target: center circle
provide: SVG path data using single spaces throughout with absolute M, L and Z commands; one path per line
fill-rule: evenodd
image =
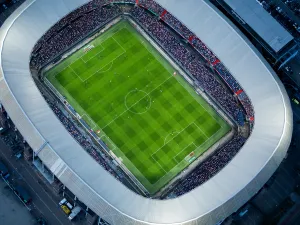
M 151 97 L 144 91 L 136 89 L 135 89 L 131 91 L 125 96 L 125 105 L 128 111 L 129 111 L 136 114 L 142 114 L 148 111 L 148 110 L 151 106 Z

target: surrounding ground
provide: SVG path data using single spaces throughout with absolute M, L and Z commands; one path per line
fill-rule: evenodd
M 18 224 L 29 225 L 34 224 L 34 219 L 30 214 L 29 212 L 19 200 L 17 197 L 1 178 L 0 179 L 0 220 L 0 224 L 6 225 L 13 224 Z
M 32 198 L 32 203 L 29 207 L 33 209 L 30 213 L 13 192 L 14 191 L 2 186 L 4 186 L 4 181 L 0 180 L 0 205 L 0 225 L 34 225 L 33 218 L 42 217 L 47 221 L 47 225 L 59 225 L 84 224 L 77 220 L 71 223 L 58 204 L 63 197 L 61 196 L 54 195 L 51 190 L 52 187 L 48 184 L 46 180 L 42 178 L 37 169 L 33 166 L 29 164 L 23 159 L 17 159 L 13 157 L 13 152 L 3 141 L 0 137 L 0 161 L 6 165 L 10 173 L 9 182 L 15 185 L 20 185 L 26 189 Z M 11 135 L 16 138 L 16 134 L 12 133 L 7 135 Z
M 155 192 L 169 181 L 230 130 L 230 126 L 199 96 L 195 92 L 181 76 L 175 73 L 175 69 L 164 59 L 152 45 L 148 42 L 126 21 L 122 21 L 108 30 L 46 73 L 48 79 L 59 92 L 63 95 L 79 114 L 101 138 L 119 159 L 151 193 Z

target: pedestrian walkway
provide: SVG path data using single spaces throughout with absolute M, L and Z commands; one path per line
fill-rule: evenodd
M 0 224 L 3 225 L 10 225 L 17 224 L 28 225 L 32 225 L 34 220 L 34 219 L 29 212 L 19 200 L 17 197 L 1 178 L 0 181 Z

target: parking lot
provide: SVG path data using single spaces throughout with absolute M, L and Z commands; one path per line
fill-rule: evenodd
M 34 224 L 35 219 L 19 200 L 17 197 L 6 184 L 1 178 L 0 183 L 0 215 L 0 224 L 3 225 L 10 225 L 15 224 L 30 225 Z
M 26 211 L 28 215 L 33 214 L 35 219 L 41 217 L 46 219 L 48 225 L 64 225 L 73 224 L 67 217 L 61 209 L 57 203 L 63 198 L 60 196 L 55 196 L 51 191 L 43 179 L 39 177 L 35 167 L 31 166 L 23 159 L 17 159 L 11 153 L 11 151 L 0 138 L 0 160 L 7 166 L 10 173 L 9 182 L 15 186 L 20 185 L 26 189 L 32 198 L 32 202 L 27 206 L 31 209 L 30 213 L 22 203 L 16 196 L 12 200 Z M 22 222 L 23 223 L 0 223 L 1 225 L 22 224 L 26 224 Z M 16 211 L 13 217 L 21 217 L 23 216 Z M 11 195 L 14 195 L 13 191 L 8 188 L 6 191 L 11 193 Z M 1 184 L 5 182 L 1 180 Z

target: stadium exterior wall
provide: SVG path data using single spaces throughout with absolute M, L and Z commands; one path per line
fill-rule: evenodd
M 66 14 L 88 1 L 84 0 L 28 0 L 9 17 L 0 30 L 0 98 L 10 117 L 25 139 L 45 164 L 77 197 L 96 213 L 113 225 L 142 224 L 214 224 L 231 214 L 252 197 L 262 186 L 276 169 L 284 157 L 289 146 L 292 132 L 292 113 L 289 100 L 284 88 L 274 72 L 258 52 L 234 26 L 212 6 L 203 0 L 156 0 L 189 27 L 218 57 L 230 71 L 247 93 L 253 104 L 255 112 L 255 124 L 251 135 L 241 150 L 229 164 L 211 179 L 192 191 L 180 197 L 169 200 L 157 200 L 144 198 L 132 192 L 109 174 L 92 159 L 71 136 L 56 117 L 43 98 L 36 86 L 31 76 L 29 66 L 30 53 L 37 40 L 54 24 Z

